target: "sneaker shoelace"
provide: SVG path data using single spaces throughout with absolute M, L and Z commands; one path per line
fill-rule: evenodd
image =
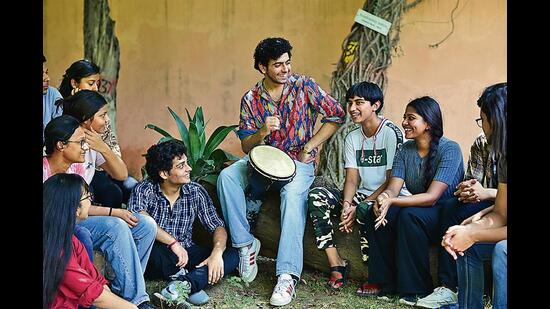
M 293 279 L 283 279 L 279 278 L 277 285 L 276 285 L 274 293 L 282 295 L 284 295 L 284 293 L 290 294 L 291 297 L 295 296 L 294 289 L 295 284 L 295 280 Z
M 439 287 L 435 289 L 433 293 L 434 296 L 440 296 L 444 295 L 446 290 L 448 289 L 444 287 Z

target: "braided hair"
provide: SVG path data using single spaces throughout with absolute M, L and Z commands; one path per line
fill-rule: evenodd
M 426 163 L 425 165 L 424 182 L 426 189 L 428 188 L 435 175 L 435 160 L 437 153 L 440 140 L 443 135 L 443 125 L 442 114 L 438 102 L 434 99 L 428 96 L 424 96 L 413 100 L 406 106 L 416 109 L 416 111 L 424 120 L 430 126 L 427 130 L 431 137 L 430 145 Z

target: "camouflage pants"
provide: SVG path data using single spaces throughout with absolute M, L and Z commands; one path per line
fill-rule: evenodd
M 340 190 L 333 188 L 315 187 L 309 190 L 308 199 L 308 212 L 313 223 L 316 240 L 317 248 L 322 250 L 336 246 L 333 237 L 334 231 L 332 219 L 339 221 L 342 208 L 342 194 Z M 364 223 L 365 214 L 369 211 L 372 205 L 372 201 L 365 201 L 368 195 L 358 192 L 353 197 L 354 204 L 358 205 L 356 209 L 356 217 L 359 224 L 360 244 L 363 261 L 366 261 L 368 256 L 368 244 L 365 232 Z

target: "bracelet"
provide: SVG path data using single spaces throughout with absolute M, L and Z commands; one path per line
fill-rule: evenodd
M 177 239 L 175 240 L 171 243 L 168 245 L 166 246 L 169 248 L 171 248 L 174 244 L 178 243 L 178 240 Z
M 347 201 L 349 200 L 344 200 L 343 202 L 344 204 L 347 203 L 351 206 L 353 206 L 353 202 Z
M 109 212 L 108 216 L 111 216 L 113 208 L 111 206 Z

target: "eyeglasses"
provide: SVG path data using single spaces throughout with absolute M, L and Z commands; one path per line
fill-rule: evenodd
M 476 119 L 475 120 L 476 124 L 481 128 L 482 128 L 483 121 L 482 118 L 478 118 Z
M 91 203 L 92 201 L 93 203 L 94 197 L 93 193 L 89 192 L 87 194 L 82 197 L 80 201 L 82 202 L 83 201 L 87 199 L 89 199 Z
M 81 139 L 83 140 L 74 141 L 68 140 L 64 143 L 69 143 L 69 142 L 73 143 L 77 143 L 81 145 L 79 146 L 82 148 L 84 148 L 85 143 L 87 146 L 87 143 L 85 139 Z

